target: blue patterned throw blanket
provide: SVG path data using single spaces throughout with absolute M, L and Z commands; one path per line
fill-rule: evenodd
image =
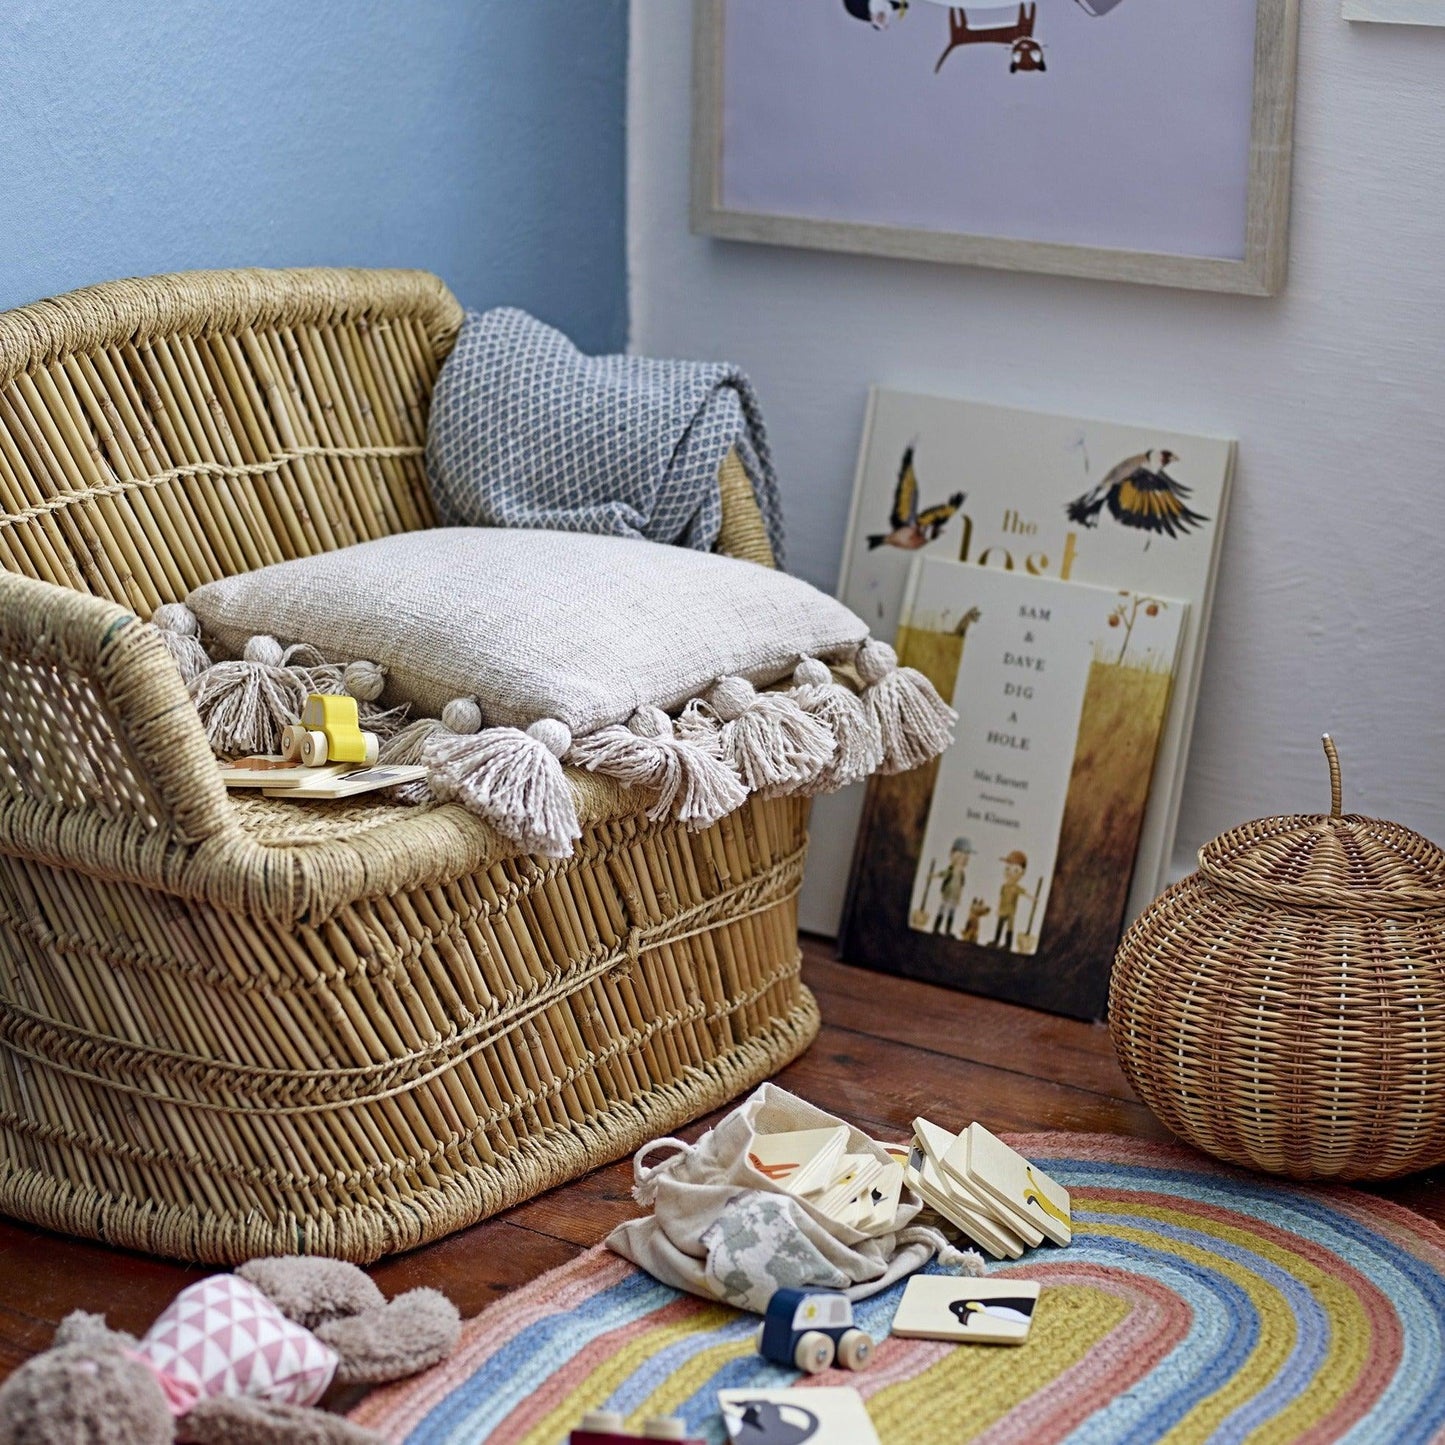
M 775 557 L 782 563 L 782 516 L 773 466 L 755 393 L 746 376 L 727 363 L 662 360 L 622 355 L 586 357 L 564 335 L 517 308 L 498 308 L 483 313 L 469 312 L 434 390 L 427 442 L 428 475 L 440 518 L 446 524 L 552 529 L 630 536 L 703 550 L 714 547 L 722 520 L 717 471 L 730 448 L 736 447 L 756 495 Z

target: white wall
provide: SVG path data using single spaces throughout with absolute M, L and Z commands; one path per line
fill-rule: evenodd
M 784 487 L 792 570 L 829 589 L 835 581 L 867 389 L 873 383 L 1239 437 L 1240 457 L 1181 820 L 1176 862 L 1221 829 L 1261 814 L 1328 809 L 1328 783 L 1317 735 L 1332 730 L 1343 754 L 1347 809 L 1398 819 L 1445 843 L 1445 402 L 1445 30 L 1355 25 L 1340 20 L 1338 0 L 1303 0 L 1291 275 L 1283 296 L 1263 301 L 720 242 L 688 233 L 691 7 L 680 0 L 632 0 L 629 106 L 629 234 L 633 349 L 648 353 L 735 359 L 760 388 Z

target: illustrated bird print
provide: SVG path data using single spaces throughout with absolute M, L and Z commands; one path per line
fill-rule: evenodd
M 1104 505 L 1120 525 L 1174 538 L 1209 520 L 1185 504 L 1192 490 L 1169 475 L 1166 468 L 1179 458 L 1168 450 L 1150 451 L 1121 461 L 1094 488 L 1067 505 L 1068 520 L 1086 527 L 1094 527 Z
M 1016 1323 L 1027 1323 L 1031 1318 L 1035 1303 L 1032 1298 L 1020 1297 L 995 1299 L 983 1302 L 970 1300 L 958 1300 L 951 1303 L 948 1308 L 961 1325 L 968 1326 L 977 1316 L 985 1316 Z
M 918 483 L 914 469 L 914 448 L 910 445 L 903 454 L 889 520 L 891 532 L 871 535 L 867 539 L 870 550 L 886 545 L 906 550 L 917 550 L 936 540 L 964 502 L 966 493 L 956 491 L 947 501 L 920 511 Z

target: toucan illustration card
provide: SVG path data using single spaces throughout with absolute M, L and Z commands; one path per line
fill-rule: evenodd
M 1055 1243 L 1064 1247 L 1072 1241 L 1069 1192 L 1041 1169 L 1009 1147 L 976 1121 L 961 1136 L 948 1157 L 955 1167 L 961 1162 L 961 1174 L 971 1185 L 1005 1211 L 1006 1216 L 1034 1226 Z
M 1021 1238 L 992 1211 L 977 1209 L 949 1190 L 935 1164 L 919 1146 L 915 1147 L 904 1176 L 907 1183 L 929 1207 L 997 1259 L 1018 1259 L 1025 1247 Z
M 919 556 L 948 559 L 973 568 L 1169 598 L 1188 604 L 1180 618 L 1179 663 L 1160 737 L 1153 786 L 1146 801 L 1126 919 L 1135 916 L 1169 880 L 1175 828 L 1236 450 L 1234 442 L 1170 429 L 1022 410 L 965 400 L 878 389 L 871 393 L 837 595 L 886 640 L 895 640 L 912 562 Z M 815 801 L 809 863 L 799 904 L 802 927 L 835 934 L 841 917 L 848 862 L 863 805 L 862 787 Z M 984 897 L 991 913 L 981 920 L 990 939 L 997 924 L 994 897 Z
M 914 1120 L 915 1138 L 933 1167 L 930 1182 L 934 1182 L 956 1203 L 1004 1227 L 1008 1234 L 1019 1238 L 1026 1247 L 1042 1245 L 1045 1235 L 1028 1219 L 1004 1210 L 987 1194 L 973 1186 L 961 1169 L 950 1168 L 950 1159 L 959 1153 L 959 1137 L 922 1117 Z
M 717 1397 L 729 1441 L 734 1445 L 879 1445 L 879 1438 L 860 1394 L 851 1387 L 824 1386 L 786 1389 L 728 1389 L 719 1391 Z
M 1022 1344 L 1029 1334 L 1041 1292 L 1039 1283 L 1016 1279 L 980 1279 L 942 1275 L 916 1275 L 909 1280 L 891 1325 L 891 1333 L 900 1337 L 987 1344 Z
M 925 673 L 960 714 L 954 742 L 939 760 L 869 785 L 840 947 L 844 960 L 1081 1017 L 1102 1017 L 1109 967 L 1121 930 L 1189 605 L 1172 594 L 1097 587 L 921 556 L 913 562 L 897 643 L 901 660 Z

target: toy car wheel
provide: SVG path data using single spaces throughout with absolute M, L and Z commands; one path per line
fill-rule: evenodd
M 874 1345 L 872 1338 L 864 1331 L 857 1329 L 850 1329 L 844 1333 L 838 1343 L 837 1350 L 838 1363 L 844 1368 L 855 1371 L 865 1369 L 870 1363 Z
M 821 1373 L 833 1364 L 835 1352 L 833 1342 L 829 1336 L 818 1331 L 806 1331 L 799 1338 L 795 1347 L 794 1362 L 797 1368 L 808 1374 Z
M 377 764 L 379 753 L 379 740 L 377 734 L 370 732 L 363 732 L 362 736 L 365 747 L 363 761 L 365 765 L 370 766 Z
M 301 760 L 303 743 L 307 730 L 299 724 L 290 724 L 285 727 L 281 735 L 281 754 L 287 762 L 295 763 Z
M 301 761 L 308 766 L 320 766 L 326 763 L 328 755 L 328 743 L 324 732 L 307 729 L 301 743 Z

